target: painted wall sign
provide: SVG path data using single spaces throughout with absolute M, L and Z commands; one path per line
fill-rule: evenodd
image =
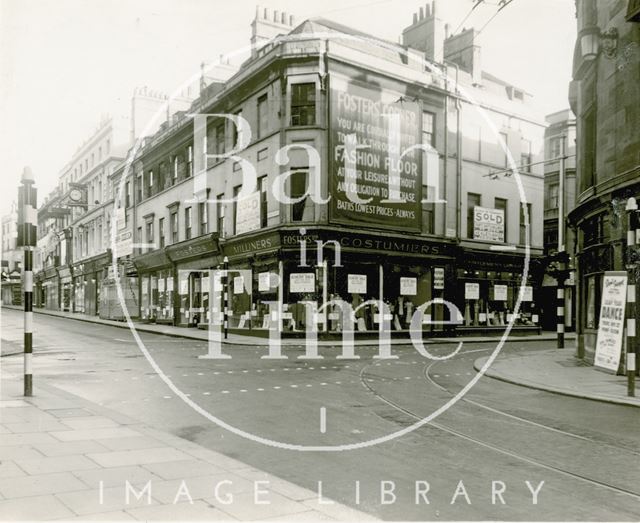
M 331 80 L 330 102 L 331 106 L 331 133 L 330 218 L 332 222 L 347 224 L 366 224 L 376 227 L 419 231 L 421 226 L 422 161 L 423 153 L 419 148 L 402 154 L 413 146 L 421 143 L 421 113 L 418 103 L 401 99 L 398 94 L 373 88 L 365 84 L 333 76 Z M 349 194 L 358 195 L 350 199 Z M 352 201 L 358 199 L 363 202 Z
M 598 327 L 594 365 L 606 369 L 616 372 L 620 364 L 625 318 L 625 311 L 627 295 L 627 273 L 610 271 L 603 276 L 603 283 L 600 315 Z

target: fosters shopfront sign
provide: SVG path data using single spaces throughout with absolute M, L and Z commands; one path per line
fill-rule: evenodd
M 627 281 L 627 274 L 623 272 L 612 272 L 605 272 L 603 280 L 603 286 L 594 365 L 616 372 L 620 363 L 625 316 Z
M 419 231 L 421 226 L 422 150 L 415 147 L 421 143 L 421 113 L 418 103 L 401 99 L 397 93 L 390 93 L 362 84 L 332 76 L 331 83 L 331 140 L 330 215 L 333 222 L 345 224 L 368 224 L 376 227 Z

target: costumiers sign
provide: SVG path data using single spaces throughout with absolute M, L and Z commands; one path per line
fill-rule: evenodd
M 610 271 L 605 273 L 603 280 L 603 286 L 594 365 L 603 368 L 616 372 L 620 363 L 625 317 L 625 311 L 627 290 L 627 274 L 623 272 Z
M 346 224 L 368 224 L 376 227 L 419 231 L 421 226 L 422 170 L 422 149 L 414 149 L 405 153 L 409 148 L 421 143 L 420 110 L 418 103 L 401 99 L 397 93 L 384 92 L 362 84 L 331 76 L 331 127 L 330 216 L 332 222 Z
M 476 206 L 474 209 L 474 226 L 473 239 L 504 243 L 504 210 L 492 209 Z

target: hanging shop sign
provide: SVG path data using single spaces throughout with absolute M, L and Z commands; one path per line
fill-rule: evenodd
M 473 210 L 474 221 L 473 219 L 474 226 L 473 239 L 502 243 L 504 242 L 504 211 L 500 209 L 492 209 L 476 206 Z
M 417 293 L 417 278 L 409 277 L 400 277 L 400 294 L 403 296 L 415 296 Z
M 330 95 L 331 111 L 330 220 L 335 223 L 348 224 L 364 224 L 376 227 L 419 231 L 421 226 L 422 164 L 423 151 L 417 148 L 409 149 L 421 143 L 421 114 L 419 105 L 412 101 L 403 99 L 398 94 L 374 88 L 366 84 L 333 76 Z
M 479 300 L 480 291 L 480 287 L 479 283 L 465 283 L 465 299 L 472 300 Z
M 507 301 L 508 297 L 508 287 L 505 285 L 494 285 L 493 289 L 494 293 L 494 301 Z
M 260 205 L 261 195 L 259 191 L 256 191 L 246 198 L 236 201 L 236 233 L 238 235 L 260 229 Z
M 290 273 L 290 292 L 295 293 L 309 293 L 315 291 L 315 273 Z
M 353 294 L 366 294 L 367 290 L 367 275 L 352 274 L 348 274 L 348 293 Z
M 444 280 L 445 278 L 445 269 L 441 267 L 434 267 L 433 272 L 433 288 L 437 290 L 441 290 L 445 288 Z
M 598 327 L 594 365 L 606 369 L 616 372 L 620 363 L 625 317 L 625 312 L 627 293 L 627 274 L 623 272 L 609 271 L 604 274 L 599 323 Z

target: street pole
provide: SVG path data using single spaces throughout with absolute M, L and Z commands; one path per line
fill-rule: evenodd
M 224 339 L 226 340 L 228 337 L 228 318 L 229 296 L 229 286 L 228 263 L 228 257 L 225 256 L 223 262 L 223 274 L 221 279 L 223 288 L 223 317 Z
M 564 207 L 565 195 L 566 145 L 566 135 L 561 135 L 561 152 L 559 178 L 558 221 L 558 250 L 559 259 L 562 260 L 562 255 L 565 251 L 565 226 Z M 564 312 L 565 300 L 565 287 L 566 269 L 564 262 L 560 260 L 559 264 L 557 278 L 557 348 L 564 348 L 565 316 Z
M 627 394 L 630 398 L 635 396 L 635 382 L 636 360 L 635 348 L 636 342 L 636 322 L 635 318 L 636 300 L 636 280 L 635 261 L 633 255 L 633 250 L 640 238 L 636 238 L 636 228 L 634 223 L 638 209 L 638 206 L 635 198 L 631 197 L 627 201 L 626 207 L 628 223 L 627 238 L 627 265 L 628 275 L 626 317 L 627 348 L 626 355 L 627 387 Z
M 30 167 L 25 167 L 21 179 L 21 185 L 18 192 L 19 213 L 18 236 L 18 245 L 23 247 L 24 251 L 23 285 L 24 295 L 24 395 L 29 397 L 33 395 L 32 361 L 33 345 L 33 251 L 37 241 L 37 192 L 34 186 L 34 180 Z

